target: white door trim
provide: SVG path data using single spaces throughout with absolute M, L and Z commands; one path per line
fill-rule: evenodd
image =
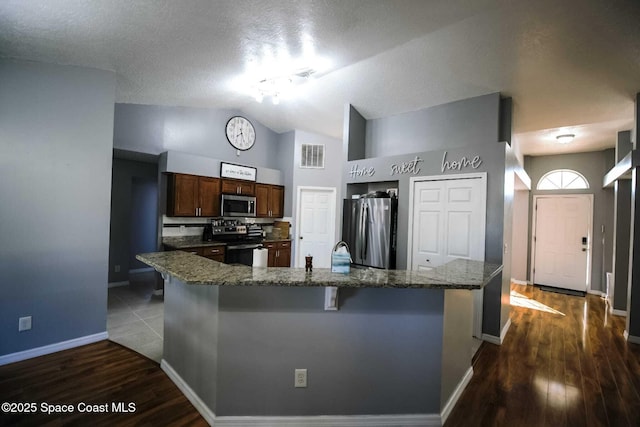
M 571 197 L 580 196 L 587 197 L 590 205 L 589 214 L 589 222 L 590 226 L 589 235 L 589 241 L 587 277 L 587 292 L 591 291 L 592 282 L 591 271 L 593 267 L 592 260 L 594 243 L 593 239 L 594 233 L 593 231 L 594 227 L 593 219 L 594 199 L 594 194 L 576 193 L 564 193 L 562 194 L 537 194 L 533 196 L 533 202 L 531 207 L 532 211 L 532 230 L 531 237 L 530 276 L 532 285 L 535 284 L 535 276 L 534 272 L 535 266 L 535 251 L 536 247 L 535 243 L 537 216 L 537 211 L 536 207 L 538 198 L 550 198 Z
M 415 183 L 423 181 L 438 181 L 449 180 L 472 179 L 479 178 L 483 180 L 486 188 L 487 175 L 486 172 L 459 174 L 429 176 L 411 177 L 409 183 L 409 206 L 408 227 L 413 228 L 414 191 Z M 412 259 L 413 237 L 412 229 L 408 229 L 407 259 L 407 270 L 412 270 Z M 482 240 L 486 241 L 486 191 L 485 189 L 484 200 L 485 209 L 482 213 L 481 223 L 485 225 L 483 232 L 484 238 Z M 483 245 L 482 250 L 482 255 L 483 261 L 485 256 L 485 248 Z
M 294 259 L 293 266 L 299 268 L 304 268 L 305 263 L 299 259 L 300 257 L 300 245 L 298 244 L 300 236 L 301 204 L 302 199 L 301 197 L 301 193 L 306 190 L 311 190 L 322 191 L 330 193 L 332 211 L 329 215 L 335 220 L 330 223 L 329 235 L 336 236 L 336 222 L 337 200 L 336 201 L 337 193 L 337 189 L 333 187 L 303 186 L 298 186 L 296 190 L 296 211 L 294 233 L 292 237 L 294 238 L 295 242 L 292 246 L 294 247 Z

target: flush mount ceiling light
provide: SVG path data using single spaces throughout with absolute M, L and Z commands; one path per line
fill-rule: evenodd
M 262 102 L 265 97 L 270 97 L 274 105 L 278 105 L 280 99 L 289 95 L 295 86 L 302 84 L 311 79 L 313 74 L 317 71 L 311 68 L 304 68 L 293 71 L 289 74 L 262 78 L 254 87 L 254 97 L 257 102 Z
M 557 143 L 563 144 L 567 144 L 573 141 L 575 137 L 575 135 L 573 134 L 565 134 L 556 136 Z
M 260 59 L 254 58 L 247 61 L 245 72 L 229 82 L 233 90 L 250 96 L 258 102 L 262 102 L 267 98 L 271 100 L 274 105 L 278 104 L 283 100 L 302 95 L 306 84 L 325 74 L 331 67 L 331 62 L 327 59 L 312 55 L 306 55 L 299 59 L 293 60 L 287 52 L 277 55 L 267 52 Z

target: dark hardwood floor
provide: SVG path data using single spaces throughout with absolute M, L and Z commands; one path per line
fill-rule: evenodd
M 155 362 L 109 340 L 96 343 L 0 367 L 0 403 L 9 402 L 18 404 L 37 403 L 36 413 L 9 413 L 0 410 L 0 426 L 60 426 L 64 425 L 123 426 L 206 426 L 206 422 Z M 43 403 L 53 405 L 74 404 L 74 412 L 48 415 L 42 412 Z M 100 413 L 81 413 L 78 406 L 81 402 L 85 404 L 106 405 L 95 409 L 109 411 Z M 129 409 L 129 403 L 135 404 L 135 411 L 127 413 L 115 413 L 111 404 L 124 403 L 123 408 Z
M 484 342 L 474 360 L 474 376 L 447 420 L 444 427 L 468 426 L 640 426 L 640 346 L 626 342 L 623 337 L 625 318 L 608 314 L 604 300 L 597 296 L 577 297 L 542 291 L 538 287 L 512 285 L 512 325 L 501 347 Z

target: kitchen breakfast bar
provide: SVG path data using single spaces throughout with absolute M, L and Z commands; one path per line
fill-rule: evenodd
M 330 269 L 262 268 L 228 265 L 180 251 L 139 254 L 138 259 L 157 270 L 165 278 L 164 317 L 164 352 L 161 366 L 211 425 L 441 425 L 472 375 L 473 290 L 481 289 L 501 272 L 501 265 L 466 260 L 455 260 L 429 271 L 353 269 L 347 274 L 332 273 Z M 325 286 L 337 289 L 337 310 L 325 311 Z M 306 388 L 294 387 L 295 369 L 306 369 Z

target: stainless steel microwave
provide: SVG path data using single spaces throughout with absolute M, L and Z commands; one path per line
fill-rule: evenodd
M 253 196 L 247 196 L 223 194 L 221 197 L 221 215 L 224 217 L 256 217 L 256 198 Z

